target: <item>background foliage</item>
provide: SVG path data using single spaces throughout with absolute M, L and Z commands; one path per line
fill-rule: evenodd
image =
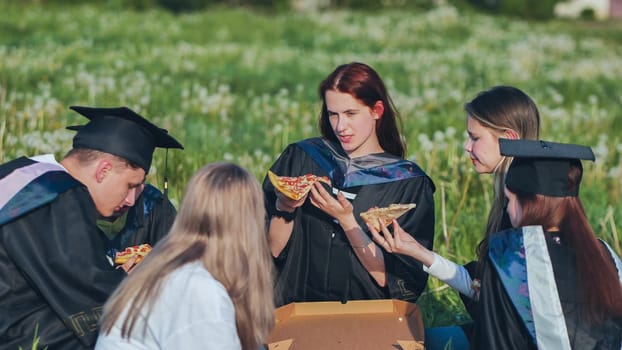
M 542 113 L 544 139 L 592 145 L 598 161 L 588 164 L 581 195 L 595 231 L 621 252 L 620 233 L 622 226 L 622 133 L 622 25 L 618 22 L 529 21 L 508 17 L 495 17 L 452 6 L 414 7 L 363 12 L 341 9 L 314 12 L 258 11 L 247 8 L 210 7 L 202 11 L 178 14 L 155 7 L 128 10 L 113 2 L 70 6 L 56 1 L 19 3 L 0 1 L 0 122 L 0 162 L 20 156 L 51 152 L 60 157 L 70 148 L 72 135 L 64 126 L 84 123 L 83 119 L 68 109 L 69 105 L 129 106 L 166 128 L 185 145 L 185 151 L 169 151 L 169 174 L 173 201 L 178 202 L 189 177 L 204 163 L 226 159 L 248 167 L 260 180 L 282 149 L 290 142 L 317 135 L 318 83 L 339 64 L 359 60 L 374 66 L 385 79 L 404 121 L 404 135 L 409 147 L 408 157 L 421 165 L 436 183 L 437 232 L 435 250 L 461 263 L 472 260 L 483 230 L 492 195 L 491 176 L 477 176 L 462 149 L 465 138 L 465 118 L 462 106 L 478 92 L 498 84 L 516 85 L 534 98 Z M 427 326 L 450 324 L 468 319 L 455 293 L 431 278 L 428 292 L 420 301 Z M 164 152 L 157 150 L 148 181 L 162 186 Z
M 151 8 L 160 8 L 176 13 L 199 11 L 219 6 L 252 8 L 256 10 L 269 11 L 283 11 L 300 8 L 321 10 L 342 9 L 350 9 L 368 11 L 374 11 L 388 9 L 429 9 L 437 5 L 449 3 L 455 6 L 464 7 L 472 7 L 490 12 L 491 13 L 531 19 L 547 19 L 553 17 L 555 4 L 564 0 L 98 0 L 99 4 L 104 6 L 125 9 L 143 10 Z M 93 0 L 22 0 L 22 3 L 52 5 L 88 4 Z

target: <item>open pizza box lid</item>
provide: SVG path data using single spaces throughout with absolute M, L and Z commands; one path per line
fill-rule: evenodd
M 393 299 L 378 300 L 350 301 L 344 304 L 340 302 L 309 302 L 293 303 L 277 308 L 275 325 L 268 339 L 268 350 L 333 349 L 368 349 L 417 350 L 424 349 L 424 328 L 419 307 L 415 304 Z

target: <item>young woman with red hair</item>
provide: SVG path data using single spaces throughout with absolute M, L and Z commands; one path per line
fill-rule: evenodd
M 400 134 L 400 119 L 382 80 L 376 71 L 366 64 L 354 62 L 339 66 L 323 80 L 319 87 L 319 95 L 322 101 L 319 122 L 321 136 L 300 141 L 289 145 L 269 169 L 277 175 L 290 177 L 310 174 L 329 177 L 332 185 L 325 188 L 322 183 L 316 183 L 308 195 L 297 201 L 289 199 L 280 192 L 266 179 L 263 186 L 268 217 L 270 246 L 278 271 L 276 286 L 277 305 L 306 301 L 339 301 L 395 298 L 414 302 L 426 286 L 427 275 L 415 259 L 387 254 L 371 240 L 369 233 L 359 214 L 372 207 L 383 207 L 395 203 L 416 203 L 417 207 L 401 217 L 400 222 L 425 247 L 432 248 L 434 231 L 434 183 L 416 163 L 405 159 L 406 147 Z

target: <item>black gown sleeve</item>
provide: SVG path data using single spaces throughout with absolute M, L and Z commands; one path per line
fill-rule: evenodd
M 470 349 L 493 349 L 506 350 L 515 349 L 536 350 L 537 346 L 532 341 L 529 333 L 522 322 L 503 285 L 495 269 L 487 259 L 483 268 L 480 295 L 478 306 L 477 317 L 473 325 L 473 333 L 471 339 Z
M 290 144 L 281 154 L 274 163 L 270 169 L 271 171 L 280 176 L 298 176 L 310 173 L 320 176 L 325 176 L 326 174 L 312 159 L 295 144 Z M 267 215 L 266 218 L 266 225 L 268 225 L 272 217 L 279 215 L 275 207 L 276 197 L 275 189 L 266 173 L 262 185 L 264 196 L 264 203 Z M 289 241 L 279 256 L 275 259 L 275 263 L 279 264 L 287 256 L 289 245 Z M 296 210 L 294 217 L 298 214 L 301 210 Z
M 144 243 L 148 243 L 153 246 L 168 234 L 176 216 L 176 210 L 172 203 L 156 188 L 151 185 L 147 184 L 144 193 L 140 198 L 140 205 L 135 206 L 139 216 L 139 231 L 137 235 L 137 240 L 131 245 L 136 245 Z M 145 210 L 147 210 L 147 216 L 144 215 Z
M 470 316 L 473 320 L 477 318 L 478 300 L 471 298 L 459 293 L 459 295 L 466 309 Z M 479 267 L 479 261 L 471 261 L 464 265 L 465 268 L 468 272 L 472 279 L 477 279 L 481 281 L 481 276 L 482 268 Z M 499 231 L 512 228 L 511 221 L 508 214 L 506 210 L 503 210 L 502 218 L 500 226 Z M 484 266 L 487 263 L 484 261 Z M 468 335 L 469 333 L 464 332 Z
M 105 255 L 105 236 L 95 226 L 96 210 L 86 187 L 77 187 L 63 193 L 53 202 L 1 227 L 0 234 L 2 249 L 6 254 L 7 261 L 2 261 L 2 270 L 11 276 L 3 275 L 0 290 L 12 289 L 14 293 L 3 293 L 0 304 L 3 311 L 0 320 L 7 343 L 14 342 L 28 348 L 33 338 L 32 330 L 38 323 L 41 348 L 46 346 L 50 349 L 75 349 L 93 346 L 97 335 L 98 323 L 103 304 L 126 274 L 121 270 L 113 269 Z
M 466 310 L 471 318 L 471 319 L 475 319 L 477 316 L 477 300 L 466 296 L 461 293 L 458 293 L 464 305 Z M 465 268 L 473 280 L 474 279 L 479 279 L 477 265 L 478 267 L 478 261 L 471 261 L 464 265 Z
M 435 218 L 433 193 L 434 186 L 431 180 L 426 175 L 411 179 L 392 183 L 387 197 L 383 199 L 380 205 L 385 206 L 392 203 L 416 203 L 416 208 L 408 212 L 398 219 L 400 226 L 421 244 L 431 251 L 433 249 Z M 415 259 L 404 255 L 385 253 L 384 254 L 387 277 L 387 287 L 391 297 L 414 302 L 418 299 L 427 284 L 428 274 L 424 272 L 422 264 Z M 369 231 L 366 226 L 361 220 L 361 226 L 364 230 Z M 358 208 L 363 211 L 368 208 Z

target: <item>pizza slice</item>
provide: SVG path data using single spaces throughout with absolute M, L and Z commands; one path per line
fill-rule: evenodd
M 137 265 L 152 249 L 150 244 L 144 243 L 146 244 L 142 244 L 128 247 L 124 250 L 116 253 L 114 261 L 116 265 L 121 265 L 125 263 L 135 256 L 139 256 L 135 262 Z
M 268 177 L 275 188 L 289 198 L 294 200 L 298 200 L 304 197 L 311 189 L 316 182 L 320 181 L 330 185 L 330 179 L 326 176 L 318 176 L 311 174 L 307 174 L 295 177 L 279 176 L 269 170 L 268 173 Z
M 389 225 L 393 220 L 398 218 L 410 210 L 416 207 L 417 204 L 411 203 L 409 204 L 391 204 L 387 207 L 381 207 L 383 208 L 375 207 L 371 208 L 364 212 L 360 213 L 361 218 L 366 222 L 371 224 L 377 231 L 381 230 L 379 219 L 383 222 L 385 226 Z

